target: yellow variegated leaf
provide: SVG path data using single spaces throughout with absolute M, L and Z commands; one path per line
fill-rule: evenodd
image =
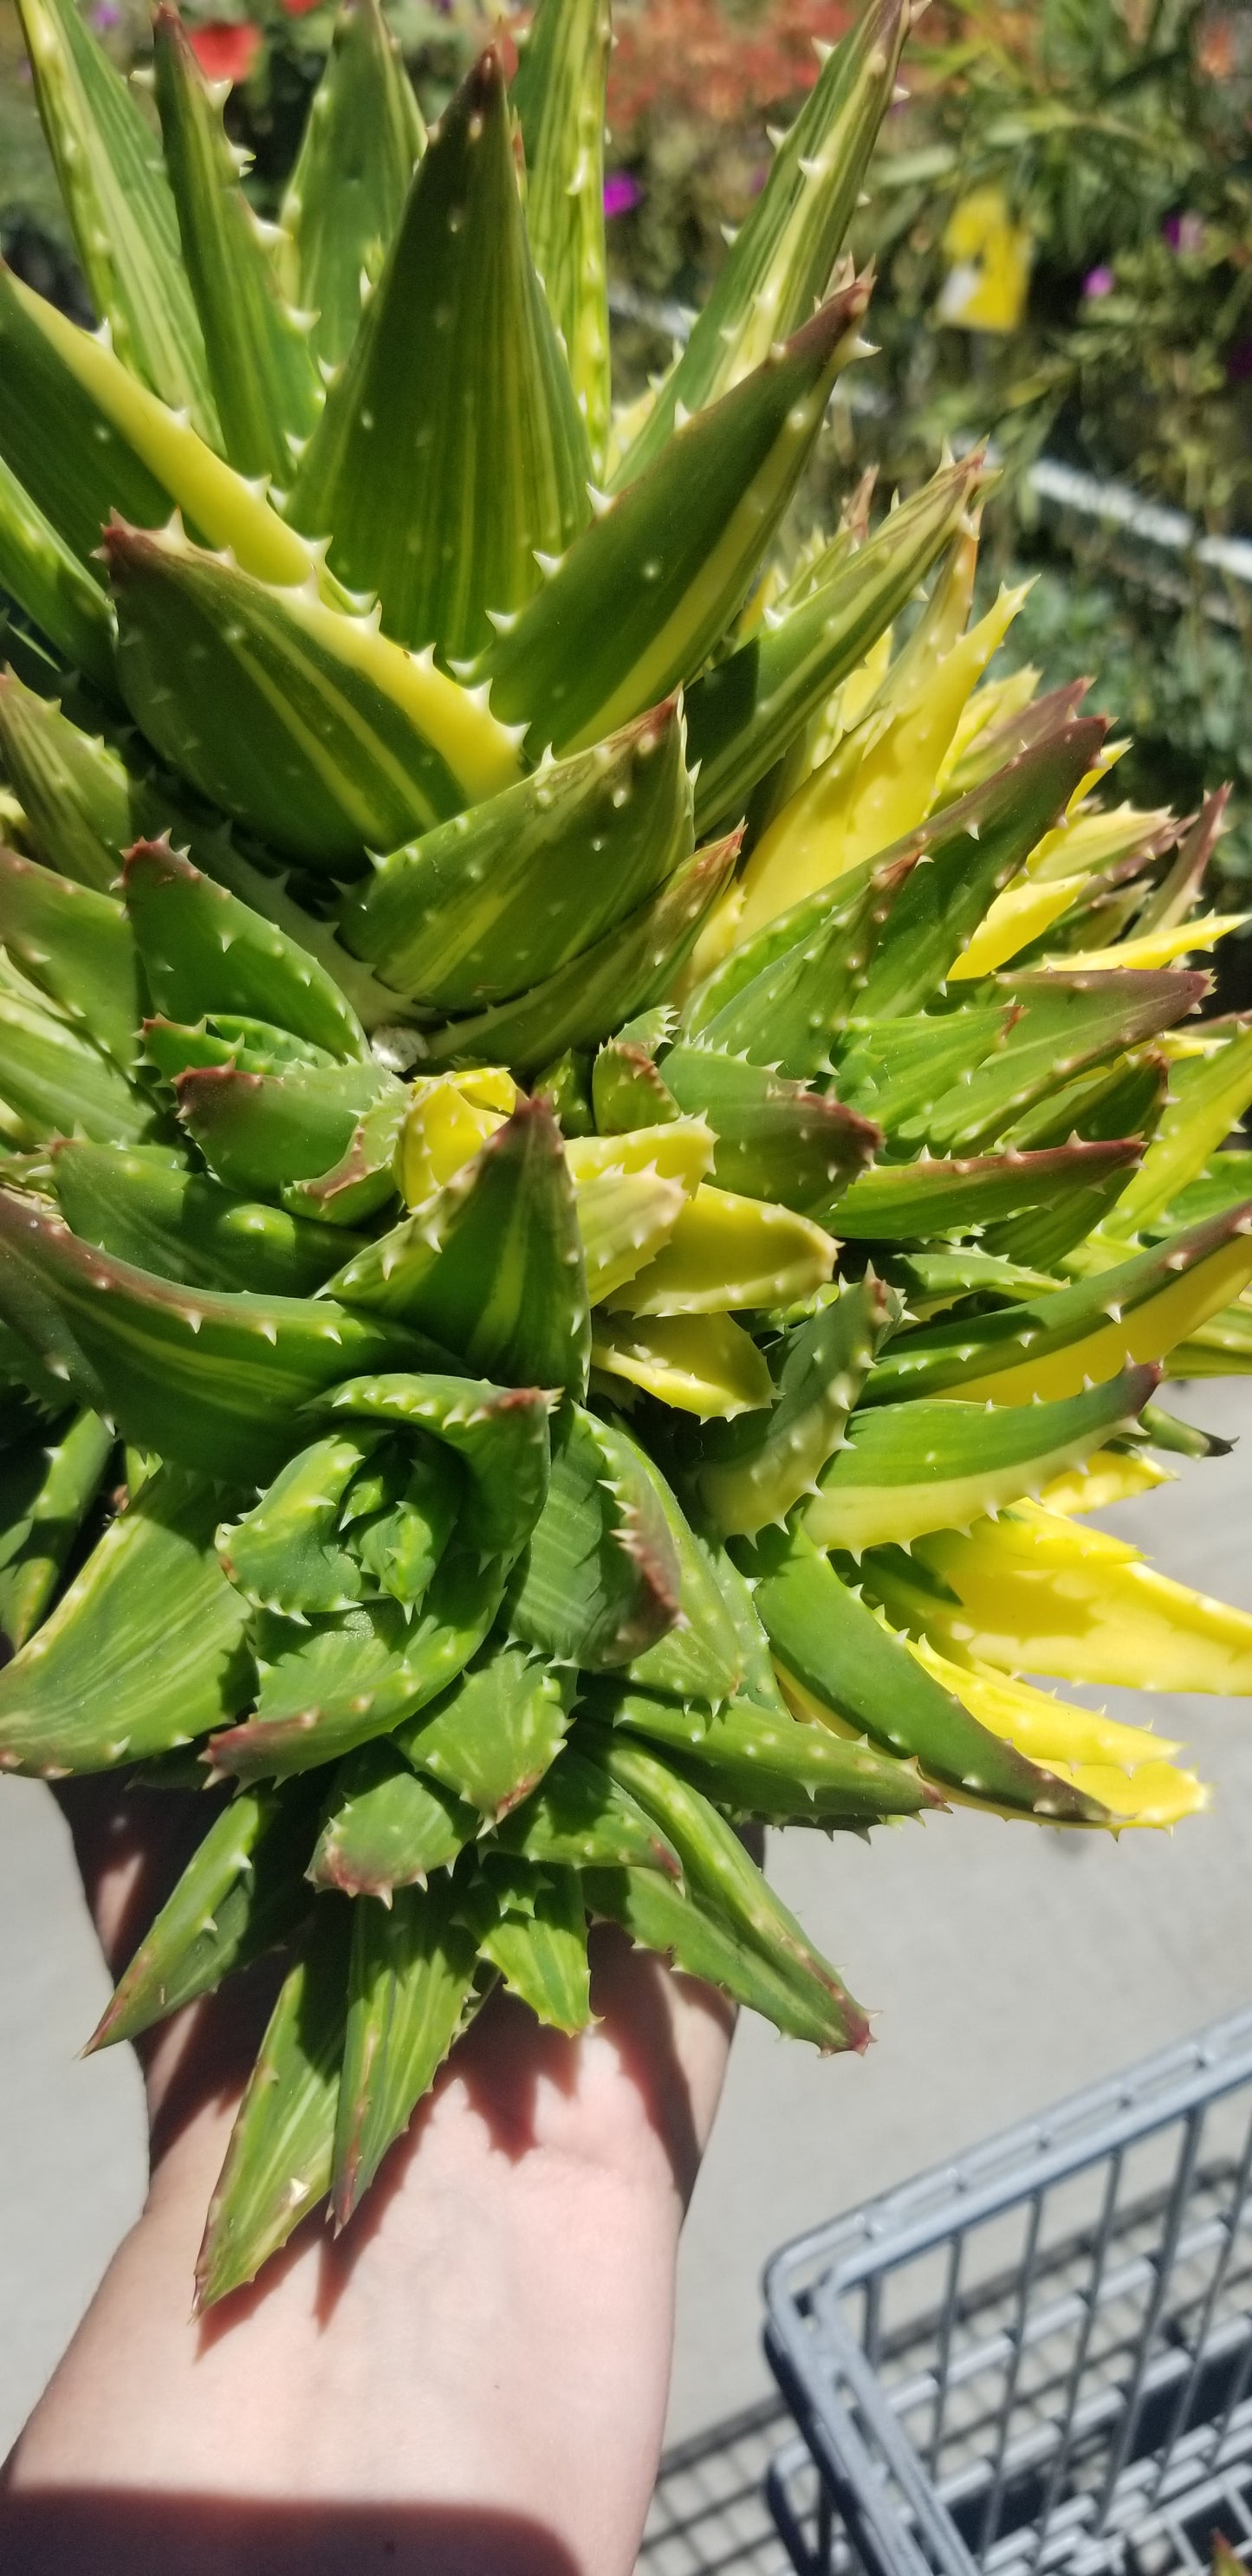
M 1145 1451 L 1105 1450 L 1095 1453 L 1086 1466 L 1067 1469 L 1044 1488 L 1039 1498 L 1045 1507 L 1059 1514 L 1080 1516 L 1126 1502 L 1165 1483 L 1177 1480 L 1175 1472 L 1160 1465 Z
M 1120 1371 L 1128 1363 L 1160 1360 L 1236 1298 L 1252 1278 L 1252 1234 L 1240 1233 L 1124 1316 L 1114 1312 L 1107 1323 L 1069 1347 L 940 1392 L 968 1401 L 988 1399 L 999 1405 L 1078 1394 L 1087 1382 L 1098 1383 Z
M 717 1143 L 705 1119 L 696 1116 L 605 1137 L 590 1137 L 566 1140 L 566 1159 L 576 1190 L 585 1183 L 608 1172 L 656 1173 L 664 1178 L 678 1181 L 692 1197 L 712 1168 Z
M 1246 925 L 1252 914 L 1222 915 L 1213 914 L 1101 949 L 1067 955 L 1063 962 L 1068 972 L 1162 968 L 1187 955 L 1209 951 L 1222 939 Z
M 1058 1763 L 1052 1766 L 1059 1776 L 1110 1809 L 1116 1831 L 1126 1827 L 1166 1829 L 1209 1806 L 1210 1790 L 1196 1775 L 1176 1768 L 1166 1760 L 1144 1762 L 1128 1774 L 1114 1768 L 1096 1764 L 1070 1766 Z
M 1171 821 L 1167 809 L 1139 810 L 1127 804 L 1111 809 L 1077 810 L 1099 772 L 1092 772 L 1080 782 L 1065 819 L 1041 840 L 1028 863 L 1029 874 L 1041 880 L 1056 876 L 1091 875 L 1131 852 Z
M 1026 1757 L 1052 1769 L 1058 1764 L 1101 1764 L 1125 1773 L 1144 1763 L 1169 1761 L 1180 1746 L 1146 1729 L 1128 1726 L 1107 1718 L 1103 1712 L 1069 1703 L 965 1656 L 954 1661 L 924 1639 L 910 1641 L 910 1652 L 989 1730 L 1013 1743 Z
M 397 1177 L 407 1205 L 419 1206 L 466 1164 L 511 1113 L 518 1097 L 517 1087 L 506 1071 L 486 1070 L 434 1077 L 416 1083 L 397 1148 Z
M 682 1183 L 654 1171 L 628 1172 L 609 1170 L 575 1187 L 576 1212 L 582 1241 L 589 1303 L 594 1307 L 635 1276 L 654 1257 L 672 1233 L 688 1200 Z
M 1083 891 L 1085 881 L 1081 876 L 1035 882 L 1025 877 L 1007 887 L 993 902 L 966 949 L 949 970 L 948 981 L 971 980 L 992 972 L 1040 937 Z
M 1034 1506 L 1021 1505 L 995 1523 L 983 1521 L 969 1534 L 946 1533 L 918 1542 L 917 1553 L 958 1597 L 953 1605 L 928 1597 L 918 1623 L 941 1648 L 949 1643 L 1009 1672 L 1035 1672 L 1102 1685 L 1237 1695 L 1252 1694 L 1252 1616 L 1157 1574 L 1124 1542 Z
M 592 1367 L 640 1388 L 675 1409 L 705 1418 L 727 1418 L 768 1405 L 774 1391 L 765 1360 L 750 1336 L 726 1314 L 699 1314 L 652 1318 L 618 1325 L 601 1313 L 593 1318 Z
M 745 872 L 740 936 L 745 938 L 810 893 L 893 843 L 924 820 L 933 802 L 939 768 L 967 698 L 1001 641 L 1026 592 L 1003 592 L 978 625 L 952 645 L 925 678 L 896 705 L 873 704 L 857 732 L 846 734 L 826 764 L 817 770 L 764 833 Z
M 780 1305 L 808 1296 L 832 1277 L 837 1246 L 819 1225 L 787 1208 L 701 1184 L 659 1255 L 610 1301 L 616 1310 L 635 1315 L 707 1314 Z

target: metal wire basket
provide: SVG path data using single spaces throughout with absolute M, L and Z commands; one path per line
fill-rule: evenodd
M 1252 2011 L 1218 2026 L 783 2249 L 766 2271 L 767 2353 L 801 2430 L 769 2472 L 770 2504 L 792 2562 L 809 2576 L 1169 2576 L 1208 2569 L 1216 2529 L 1252 2567 Z

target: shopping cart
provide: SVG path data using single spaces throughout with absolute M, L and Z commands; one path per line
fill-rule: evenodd
M 767 2352 L 800 2429 L 768 2473 L 771 2510 L 796 2569 L 816 2576 L 1201 2576 L 1217 2529 L 1252 2567 L 1252 2013 L 1247 2011 L 787 2247 L 768 2266 Z

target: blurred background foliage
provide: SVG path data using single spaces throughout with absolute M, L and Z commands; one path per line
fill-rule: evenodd
M 906 90 L 891 113 L 856 229 L 856 255 L 876 261 L 875 359 L 852 372 L 827 428 L 810 509 L 838 498 L 868 461 L 880 463 L 879 496 L 917 484 L 945 447 L 991 438 L 1004 473 L 988 512 L 987 579 L 1038 577 L 1004 655 L 1039 664 L 1048 684 L 1095 669 L 1099 700 L 1135 738 L 1120 777 L 1138 804 L 1192 803 L 1224 777 L 1236 787 L 1224 869 L 1252 887 L 1251 584 L 1223 566 L 1041 498 L 1033 470 L 1041 456 L 1188 517 L 1196 537 L 1231 538 L 1252 572 L 1252 0 L 932 0 L 906 52 Z M 787 125 L 816 74 L 816 46 L 841 34 L 851 0 L 618 0 L 610 104 L 613 141 L 606 193 L 621 399 L 630 399 L 665 361 L 683 307 L 703 298 L 732 228 L 746 216 L 769 166 L 771 130 Z M 257 203 L 273 210 L 329 40 L 334 6 L 306 0 L 185 0 L 184 12 L 206 72 L 232 85 L 225 114 L 234 139 L 252 150 Z M 35 112 L 12 0 L 0 0 L 0 231 L 6 256 L 35 284 L 87 318 Z M 463 69 L 501 19 L 478 0 L 385 0 L 429 118 L 436 116 Z M 83 0 L 116 60 L 142 71 L 148 38 L 145 0 Z M 1252 964 L 1246 942 L 1232 971 L 1245 982 Z

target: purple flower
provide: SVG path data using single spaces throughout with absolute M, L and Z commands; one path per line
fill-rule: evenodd
M 641 201 L 643 192 L 637 180 L 628 171 L 610 172 L 605 179 L 603 193 L 603 208 L 606 219 L 611 219 L 634 209 Z
M 1183 211 L 1167 216 L 1162 226 L 1163 237 L 1170 249 L 1179 254 L 1192 255 L 1202 250 L 1204 229 L 1202 217 L 1193 211 Z
M 98 32 L 107 32 L 113 30 L 121 23 L 122 12 L 115 0 L 97 0 L 90 13 L 91 23 Z
M 1114 292 L 1116 287 L 1115 273 L 1110 266 L 1102 264 L 1095 267 L 1084 278 L 1082 291 L 1085 298 L 1097 300 Z

